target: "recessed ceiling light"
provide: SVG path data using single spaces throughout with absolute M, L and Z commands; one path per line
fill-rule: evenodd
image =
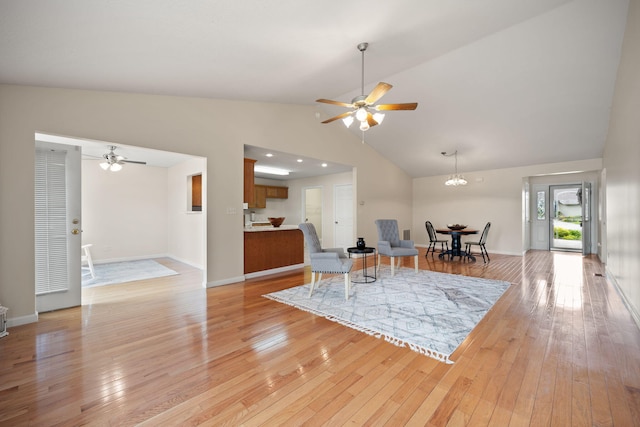
M 273 157 L 273 154 L 272 153 L 268 153 L 267 152 L 266 157 Z
M 326 167 L 329 165 L 326 163 L 322 163 L 321 167 L 322 165 L 322 167 Z
M 303 161 L 303 159 L 297 159 L 298 164 L 299 163 L 302 163 Z

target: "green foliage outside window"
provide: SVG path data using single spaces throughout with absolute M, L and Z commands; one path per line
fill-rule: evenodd
M 565 240 L 582 240 L 582 234 L 580 230 L 569 230 L 559 227 L 554 227 L 554 237 L 558 239 Z

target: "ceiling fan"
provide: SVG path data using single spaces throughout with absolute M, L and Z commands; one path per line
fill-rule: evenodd
M 362 53 L 362 74 L 361 95 L 357 96 L 349 103 L 324 99 L 318 99 L 315 101 L 345 107 L 351 110 L 334 117 L 328 119 L 322 122 L 323 124 L 330 123 L 341 118 L 348 128 L 353 122 L 355 117 L 360 123 L 360 130 L 365 131 L 371 127 L 380 124 L 384 118 L 384 114 L 378 111 L 401 110 L 416 110 L 418 103 L 380 104 L 376 105 L 376 102 L 392 88 L 392 85 L 382 82 L 378 83 L 375 87 L 369 94 L 365 96 L 364 91 L 364 53 L 368 47 L 368 43 L 364 42 L 357 45 L 358 50 Z
M 122 170 L 122 165 L 126 163 L 131 163 L 147 165 L 145 161 L 139 161 L 129 160 L 124 157 L 120 155 L 116 155 L 114 151 L 118 146 L 108 146 L 109 150 L 109 153 L 103 154 L 102 157 L 105 160 L 99 164 L 104 170 L 117 171 Z

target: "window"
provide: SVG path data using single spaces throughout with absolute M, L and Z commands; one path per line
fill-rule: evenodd
M 536 202 L 537 210 L 537 219 L 540 220 L 544 220 L 546 217 L 546 201 L 545 192 L 543 191 L 538 191 L 537 194 L 537 204 Z

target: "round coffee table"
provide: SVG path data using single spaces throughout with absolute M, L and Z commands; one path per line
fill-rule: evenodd
M 354 283 L 371 283 L 377 281 L 377 265 L 376 248 L 372 247 L 359 248 L 355 247 L 350 247 L 346 249 L 349 254 L 349 258 L 351 258 L 352 254 L 362 255 L 363 259 L 363 281 L 351 281 Z M 373 276 L 366 274 L 368 273 L 367 266 L 367 259 L 369 254 L 373 254 L 374 260 L 374 269 Z

